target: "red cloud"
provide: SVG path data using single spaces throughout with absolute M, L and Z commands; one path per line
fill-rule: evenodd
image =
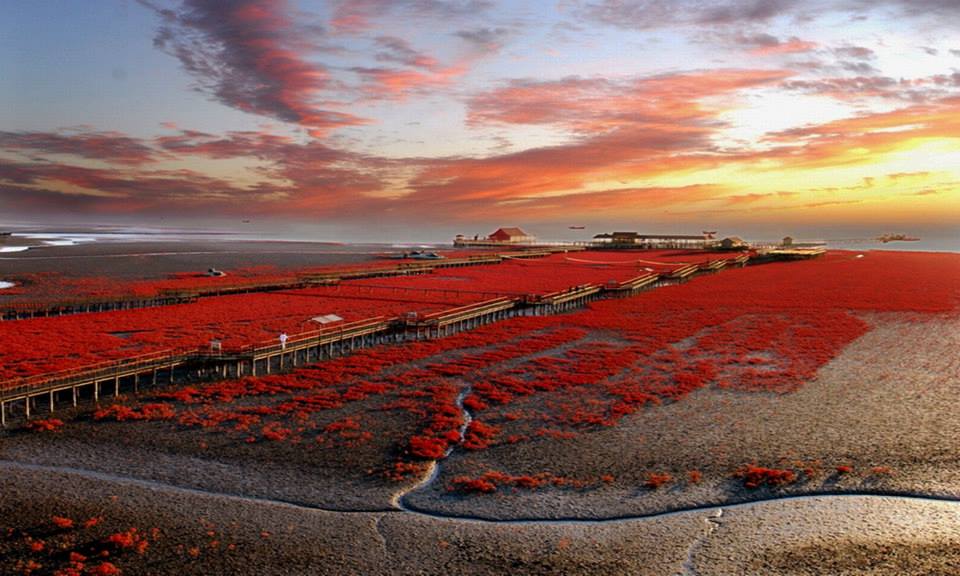
M 380 68 L 365 68 L 359 67 L 351 69 L 365 80 L 365 85 L 363 89 L 365 98 L 374 99 L 403 99 L 413 92 L 422 90 L 439 88 L 447 85 L 467 71 L 467 65 L 457 65 L 445 68 L 438 68 L 427 71 L 408 69 Z
M 325 67 L 307 60 L 304 54 L 314 46 L 307 27 L 298 26 L 291 16 L 291 10 L 286 0 L 242 0 L 226 3 L 216 0 L 184 0 L 179 11 L 155 9 L 163 18 L 165 23 L 155 38 L 155 44 L 178 58 L 185 70 L 198 79 L 198 88 L 229 107 L 301 125 L 318 137 L 334 128 L 365 123 L 364 119 L 345 112 L 319 109 L 313 101 L 318 92 L 330 86 L 330 77 Z
M 662 176 L 687 175 L 728 163 L 788 167 L 819 166 L 871 161 L 871 155 L 850 153 L 857 148 L 883 153 L 914 139 L 955 137 L 960 131 L 960 98 L 883 112 L 770 135 L 771 148 L 760 151 L 719 149 L 712 138 L 723 127 L 713 98 L 781 81 L 788 74 L 781 71 L 723 70 L 638 78 L 627 81 L 573 78 L 554 82 L 516 82 L 471 101 L 471 119 L 476 124 L 546 124 L 568 129 L 572 134 L 568 143 L 481 158 L 387 159 L 266 132 L 240 131 L 217 135 L 185 130 L 146 141 L 110 133 L 110 139 L 138 152 L 111 169 L 93 168 L 42 160 L 32 163 L 0 162 L 0 202 L 11 209 L 55 211 L 65 206 L 78 211 L 172 213 L 197 207 L 228 214 L 254 207 L 262 213 L 288 216 L 447 221 L 562 218 L 572 213 L 596 215 L 638 215 L 710 200 L 748 207 L 769 195 L 738 193 L 710 183 L 687 187 L 649 186 L 643 182 Z M 123 158 L 118 146 L 95 146 L 102 132 L 70 134 L 6 133 L 12 149 L 51 154 L 67 152 L 87 158 L 103 147 Z M 210 158 L 257 158 L 248 172 L 260 181 L 245 185 L 192 170 L 154 169 L 151 160 L 195 160 L 191 168 Z
M 157 160 L 157 153 L 148 146 L 137 140 L 116 132 L 85 132 L 77 133 L 47 132 L 18 132 L 0 131 L 0 149 L 37 152 L 52 154 L 64 154 L 122 164 L 141 164 Z

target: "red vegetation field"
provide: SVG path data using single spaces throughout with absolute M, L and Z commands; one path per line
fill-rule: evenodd
M 761 393 L 787 393 L 797 389 L 845 346 L 868 330 L 872 314 L 956 314 L 960 307 L 960 256 L 872 251 L 861 258 L 843 251 L 812 261 L 753 266 L 701 277 L 682 285 L 659 288 L 631 298 L 597 301 L 581 312 L 554 316 L 515 318 L 449 338 L 374 349 L 280 375 L 226 381 L 168 391 L 138 406 L 119 406 L 98 411 L 97 420 L 164 420 L 233 435 L 248 442 L 290 442 L 345 450 L 371 441 L 370 425 L 386 413 L 400 414 L 412 426 L 392 431 L 392 448 L 379 473 L 395 480 L 417 470 L 416 461 L 440 459 L 453 448 L 479 450 L 547 438 L 560 439 L 599 427 L 615 425 L 622 417 L 658 403 L 677 401 L 708 385 Z M 157 318 L 164 309 L 52 319 L 1 324 L 3 342 L 21 343 L 16 348 L 3 347 L 7 374 L 25 365 L 37 370 L 42 356 L 30 355 L 21 331 L 34 327 L 46 350 L 57 351 L 56 331 L 77 323 L 72 342 L 103 341 L 105 331 L 141 326 L 132 320 L 142 317 L 164 335 L 156 344 L 176 342 L 199 343 L 225 327 L 235 328 L 237 337 L 252 338 L 289 328 L 294 319 L 343 309 L 325 308 L 337 298 L 318 289 L 301 294 L 255 295 L 224 308 L 231 299 L 217 299 L 195 313 L 183 305 L 165 320 Z M 377 283 L 441 286 L 451 276 L 476 278 L 479 286 L 551 291 L 569 282 L 597 281 L 615 270 L 519 263 L 460 269 L 422 277 L 377 279 Z M 454 479 L 454 491 L 486 493 L 508 486 L 525 488 L 557 484 L 552 477 L 515 477 L 500 472 Z M 747 488 L 787 484 L 797 479 L 794 472 L 750 466 L 739 476 Z M 393 302 L 380 298 L 361 305 L 357 315 L 409 308 L 411 301 Z M 650 471 L 647 486 L 652 490 L 676 480 L 664 471 Z M 422 307 L 441 306 L 432 293 L 415 304 Z M 589 258 L 625 258 L 627 254 L 589 254 Z M 212 315 L 201 327 L 191 325 L 204 313 Z M 141 347 L 155 342 L 150 337 L 130 342 Z M 690 471 L 689 483 L 700 482 L 700 472 Z M 99 348 L 80 350 L 100 359 Z M 465 409 L 473 419 L 467 427 Z
M 46 272 L 20 275 L 16 277 L 18 284 L 13 290 L 4 290 L 3 295 L 16 297 L 5 298 L 3 304 L 57 302 L 87 299 L 134 298 L 148 298 L 157 296 L 163 293 L 232 286 L 241 286 L 295 280 L 296 274 L 289 272 L 281 272 L 270 265 L 228 270 L 225 276 L 209 276 L 203 271 L 172 274 L 165 278 L 126 280 L 104 277 L 75 277 Z
M 5 277 L 9 280 L 15 280 L 17 285 L 0 293 L 0 301 L 4 304 L 56 302 L 90 299 L 133 298 L 151 298 L 165 293 L 294 281 L 301 275 L 339 271 L 338 272 L 395 266 L 399 260 L 372 257 L 368 262 L 341 264 L 292 269 L 283 269 L 270 265 L 252 266 L 225 270 L 225 276 L 210 276 L 202 269 L 191 272 L 181 272 L 170 274 L 162 278 L 154 277 L 149 267 L 144 267 L 141 271 L 142 277 L 138 279 L 122 279 L 93 276 L 70 276 L 51 272 L 29 273 Z M 455 250 L 440 250 L 439 253 L 449 258 L 458 258 L 491 253 L 487 251 Z
M 736 258 L 740 253 L 727 253 L 688 251 L 609 251 L 597 252 L 588 251 L 555 254 L 544 258 L 508 260 L 498 265 L 440 269 L 431 274 L 425 275 L 357 280 L 358 284 L 412 288 L 466 290 L 513 295 L 544 294 L 583 284 L 604 284 L 610 281 L 621 282 L 649 272 L 668 272 L 685 264 L 702 263 L 711 260 Z
M 397 316 L 411 311 L 426 312 L 446 309 L 473 300 L 476 296 L 466 295 L 410 292 L 401 294 L 394 290 L 340 286 L 205 298 L 195 303 L 120 311 L 23 320 L 0 323 L 0 380 L 50 372 L 167 349 L 190 349 L 208 345 L 212 339 L 220 339 L 225 347 L 239 347 L 274 338 L 283 331 L 293 334 L 315 328 L 308 320 L 316 315 L 335 313 L 349 321 L 384 315 Z
M 205 298 L 195 303 L 161 307 L 25 320 L 0 325 L 0 381 L 70 369 L 109 360 L 170 349 L 193 349 L 217 339 L 227 348 L 253 344 L 276 337 L 280 332 L 297 333 L 316 327 L 308 322 L 315 315 L 335 313 L 349 321 L 378 316 L 397 316 L 410 312 L 428 313 L 487 299 L 490 292 L 516 294 L 542 294 L 585 283 L 627 279 L 639 275 L 639 254 L 645 259 L 659 257 L 649 253 L 563 253 L 545 258 L 440 270 L 427 275 L 347 281 L 337 286 Z M 161 289 L 228 284 L 228 279 L 186 276 L 173 280 L 132 282 L 113 288 L 107 279 L 73 279 L 66 287 L 83 293 L 112 294 L 111 290 L 131 291 L 142 296 L 153 295 Z M 248 272 L 250 282 L 282 278 L 259 269 Z M 706 260 L 709 253 L 691 254 L 690 259 Z M 673 252 L 659 255 L 669 259 Z

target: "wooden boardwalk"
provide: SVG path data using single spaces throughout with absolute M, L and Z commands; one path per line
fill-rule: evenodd
M 283 344 L 274 341 L 233 349 L 164 350 L 145 355 L 54 373 L 0 382 L 0 425 L 5 427 L 10 416 L 15 413 L 29 419 L 39 413 L 53 413 L 59 405 L 77 406 L 80 400 L 98 402 L 105 396 L 117 397 L 124 392 L 138 393 L 142 388 L 192 381 L 264 375 L 288 370 L 298 366 L 348 354 L 355 350 L 377 345 L 448 336 L 511 317 L 526 315 L 545 315 L 569 312 L 597 299 L 631 296 L 660 286 L 685 282 L 697 275 L 717 272 L 730 265 L 745 266 L 750 256 L 743 255 L 733 259 L 686 265 L 665 274 L 648 273 L 620 282 L 580 285 L 542 295 L 512 295 L 500 296 L 430 314 L 371 318 L 293 335 Z

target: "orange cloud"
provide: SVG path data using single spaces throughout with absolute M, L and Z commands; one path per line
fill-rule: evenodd
M 791 54 L 807 52 L 817 49 L 819 45 L 815 42 L 802 40 L 798 38 L 794 37 L 784 42 L 779 41 L 775 44 L 769 45 L 758 46 L 749 51 L 750 53 L 757 56 L 767 56 L 785 54 Z
M 898 150 L 912 142 L 925 139 L 957 139 L 960 134 L 960 97 L 942 99 L 933 103 L 910 106 L 884 113 L 871 113 L 818 125 L 802 127 L 768 135 L 767 140 L 782 146 L 765 152 L 744 155 L 744 159 L 749 158 L 775 160 L 781 166 L 796 168 L 807 168 L 872 163 L 882 154 Z
M 585 78 L 573 77 L 555 81 L 514 81 L 505 87 L 471 98 L 468 120 L 474 127 L 490 123 L 517 124 L 554 124 L 577 132 L 592 133 L 614 129 L 627 125 L 666 126 L 676 129 L 699 126 L 715 116 L 715 111 L 705 108 L 701 101 L 708 97 L 722 95 L 744 89 L 777 83 L 794 74 L 784 70 L 754 70 L 720 69 L 710 71 L 672 74 L 637 78 L 631 81 L 619 82 L 601 78 Z

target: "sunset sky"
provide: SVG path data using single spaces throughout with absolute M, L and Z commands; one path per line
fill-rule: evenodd
M 506 1 L 484 0 L 256 0 L 114 1 L 38 0 L 5 3 L 0 25 L 0 221 L 202 224 L 229 228 L 284 229 L 324 237 L 439 240 L 457 232 L 486 234 L 500 225 L 519 225 L 546 237 L 569 236 L 568 225 L 586 226 L 586 234 L 618 229 L 694 233 L 706 228 L 755 237 L 793 234 L 824 237 L 891 232 L 950 234 L 960 220 L 960 3 L 955 0 L 594 0 Z

